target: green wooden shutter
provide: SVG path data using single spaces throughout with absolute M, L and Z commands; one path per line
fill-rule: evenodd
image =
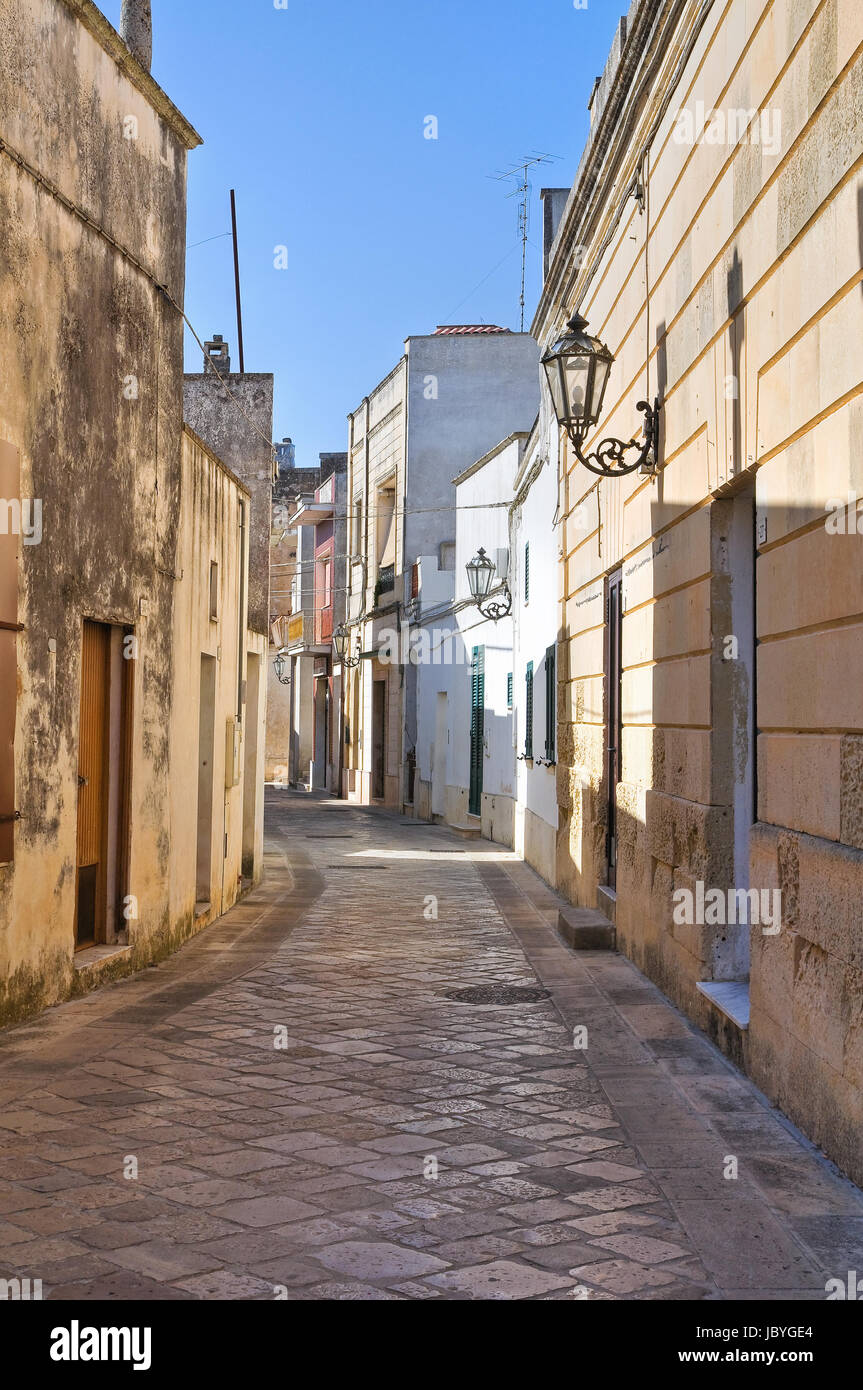
M 481 804 L 483 773 L 484 697 L 484 646 L 477 646 L 472 649 L 471 678 L 470 770 L 469 801 L 469 813 L 475 815 L 481 815 Z
M 524 546 L 524 602 L 529 603 L 529 583 L 530 579 L 529 556 L 529 541 Z
M 547 648 L 545 658 L 546 692 L 546 721 L 545 756 L 548 761 L 555 761 L 556 707 L 556 647 L 552 645 Z
M 533 662 L 528 662 L 526 670 L 525 683 L 526 687 L 525 696 L 525 735 L 524 754 L 527 759 L 533 759 Z
M 510 710 L 513 708 L 513 673 L 509 672 L 507 675 L 507 709 Z

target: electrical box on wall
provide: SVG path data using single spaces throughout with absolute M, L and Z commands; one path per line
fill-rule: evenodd
M 226 731 L 225 786 L 229 788 L 239 785 L 240 777 L 242 732 L 241 721 L 234 717 L 227 719 Z

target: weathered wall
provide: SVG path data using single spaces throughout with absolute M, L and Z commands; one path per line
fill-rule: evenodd
M 198 374 L 186 374 L 183 381 L 183 418 L 214 453 L 239 477 L 251 494 L 249 585 L 249 628 L 260 634 L 269 634 L 270 549 L 272 492 L 275 468 L 271 443 L 273 411 L 273 375 L 263 373 L 229 373 L 222 382 L 211 370 Z
M 133 957 L 139 961 L 171 939 L 168 891 L 170 844 L 164 813 L 170 786 L 170 741 L 165 711 L 172 685 L 173 574 L 180 474 L 182 322 L 154 281 L 183 303 L 186 153 L 199 140 L 93 7 L 48 0 L 0 0 L 0 122 L 4 140 L 81 211 L 74 212 L 7 155 L 0 152 L 0 435 L 19 451 L 22 493 L 42 500 L 44 537 L 40 545 L 22 547 L 19 578 L 18 715 L 16 738 L 16 801 L 22 817 L 15 830 L 15 865 L 0 868 L 0 1021 L 8 1021 L 65 996 L 73 984 L 79 694 L 82 619 L 86 617 L 133 627 L 140 643 L 134 682 L 131 885 L 141 915 L 132 925 Z
M 559 879 L 575 900 L 590 905 L 605 877 L 604 577 L 619 566 L 623 575 L 623 764 L 616 795 L 620 832 L 616 921 L 621 947 L 751 1072 L 760 1085 L 858 1181 L 863 1178 L 861 1036 L 863 924 L 856 910 L 863 862 L 859 812 L 863 606 L 859 584 L 863 539 L 829 533 L 830 499 L 862 492 L 861 355 L 848 347 L 863 340 L 860 246 L 863 132 L 863 9 L 840 0 L 736 0 L 710 10 L 668 107 L 650 141 L 646 214 L 631 197 L 614 223 L 622 191 L 630 185 L 656 104 L 634 100 L 639 68 L 627 69 L 628 104 L 616 106 L 615 84 L 645 6 L 631 6 L 627 43 L 612 56 L 581 171 L 560 226 L 535 330 L 544 347 L 576 303 L 616 357 L 597 436 L 631 437 L 649 360 L 650 387 L 664 396 L 661 469 L 656 481 L 638 476 L 596 484 L 565 449 L 561 465 L 565 507 L 563 625 L 568 666 L 561 715 Z M 782 887 L 784 916 L 778 935 L 751 929 L 751 1024 L 739 1030 L 696 989 L 696 983 L 742 978 L 749 944 L 746 929 L 673 922 L 672 893 L 700 882 L 723 889 Z M 756 672 L 744 653 L 746 577 L 732 560 L 735 526 L 754 480 L 757 660 L 757 807 L 743 804 L 756 753 L 744 719 Z M 677 138 L 679 108 L 694 113 L 700 101 L 707 113 L 750 108 L 763 138 Z M 696 12 L 673 24 L 669 4 L 660 7 L 657 39 L 672 71 Z M 549 450 L 558 433 L 544 411 Z M 740 654 L 727 649 L 727 637 L 742 637 Z
M 180 930 L 187 932 L 205 925 L 233 905 L 241 886 L 243 847 L 243 764 L 241 744 L 240 779 L 229 787 L 226 775 L 227 726 L 238 719 L 257 718 L 257 711 L 247 711 L 240 683 L 246 679 L 246 582 L 249 549 L 240 526 L 240 507 L 249 503 L 248 493 L 188 430 L 183 435 L 183 465 L 174 620 L 174 672 L 171 735 L 173 775 L 171 785 L 171 918 Z M 196 846 L 199 814 L 198 781 L 201 655 L 211 656 L 216 662 L 216 688 L 212 802 L 209 808 L 211 855 L 210 891 L 196 912 Z M 218 565 L 216 617 L 210 615 L 210 566 Z

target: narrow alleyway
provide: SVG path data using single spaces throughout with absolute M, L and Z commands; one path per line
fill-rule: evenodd
M 627 962 L 614 954 L 570 952 L 555 935 L 557 899 L 531 871 L 494 846 L 392 816 L 284 791 L 268 791 L 268 878 L 260 889 L 166 964 L 4 1033 L 0 1039 L 0 1277 L 38 1277 L 53 1298 L 427 1299 L 448 1298 L 824 1299 L 826 1280 L 863 1267 L 863 1200 Z M 511 1002 L 458 1002 L 449 992 L 479 986 L 526 986 L 541 993 Z M 587 1027 L 587 1049 L 572 1046 L 575 1027 Z

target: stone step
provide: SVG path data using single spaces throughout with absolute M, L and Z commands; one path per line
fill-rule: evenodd
M 449 828 L 456 834 L 464 838 L 481 838 L 482 834 L 481 823 L 477 818 L 476 824 L 466 823 L 449 824 Z
M 616 920 L 616 890 L 606 885 L 599 885 L 596 890 L 597 898 L 596 907 L 613 925 Z
M 570 947 L 577 950 L 614 950 L 616 946 L 616 934 L 615 927 L 604 914 L 594 909 L 571 907 L 563 907 L 558 910 L 557 928 L 561 936 Z

